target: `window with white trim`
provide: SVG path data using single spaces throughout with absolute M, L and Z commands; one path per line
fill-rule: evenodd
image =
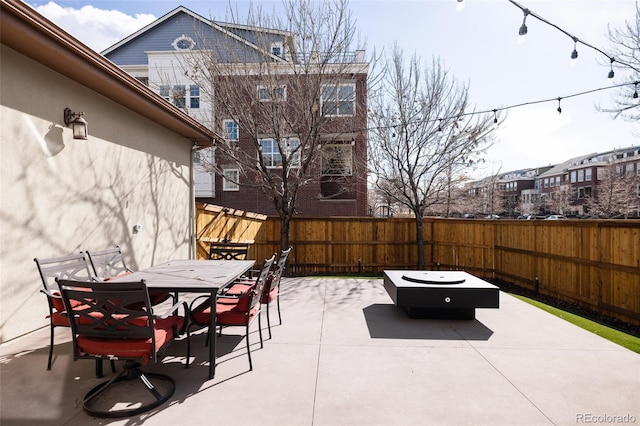
M 279 57 L 284 57 L 285 52 L 284 50 L 284 46 L 282 42 L 274 42 L 272 43 L 271 44 L 271 49 L 270 49 L 272 54 Z
M 321 174 L 324 176 L 348 176 L 352 175 L 352 145 L 347 143 L 341 144 L 323 144 L 321 151 Z
M 580 170 L 578 170 L 578 182 L 584 182 L 584 170 L 582 169 Z
M 186 85 L 174 85 L 173 87 L 172 94 L 173 102 L 176 107 L 183 109 L 186 105 Z
M 159 95 L 163 97 L 166 100 L 170 102 L 171 102 L 170 87 L 169 85 L 161 85 L 159 88 Z
M 190 108 L 193 109 L 199 109 L 200 105 L 200 87 L 197 85 L 191 85 L 189 88 L 189 95 L 190 101 L 189 99 Z
M 585 171 L 585 181 L 591 181 L 592 179 L 592 168 L 586 168 Z
M 265 138 L 260 140 L 260 149 L 263 160 L 265 164 L 268 168 L 273 168 L 282 167 L 283 162 L 281 152 L 285 153 L 286 156 L 289 157 L 289 163 L 291 167 L 300 167 L 300 156 L 299 149 L 300 141 L 296 138 L 289 138 L 281 139 L 280 146 L 277 140 L 270 138 Z
M 223 191 L 239 191 L 239 169 L 223 169 Z
M 237 122 L 231 119 L 224 119 L 223 122 L 223 130 L 224 138 L 229 141 L 236 141 L 239 139 L 238 126 Z
M 323 86 L 321 92 L 321 102 L 322 114 L 325 116 L 353 116 L 355 113 L 355 83 L 349 83 L 345 84 L 332 84 Z
M 259 85 L 257 89 L 258 91 L 258 98 L 260 102 L 281 101 L 286 100 L 286 85 L 274 85 L 276 86 Z

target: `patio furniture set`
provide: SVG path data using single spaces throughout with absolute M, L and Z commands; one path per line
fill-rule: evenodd
M 47 369 L 51 370 L 54 344 L 54 329 L 60 326 L 71 327 L 74 359 L 96 359 L 96 377 L 103 377 L 102 360 L 109 360 L 115 373 L 114 360 L 125 360 L 123 371 L 92 389 L 83 398 L 83 409 L 93 416 L 114 418 L 133 416 L 160 406 L 172 396 L 175 390 L 175 381 L 167 375 L 144 373 L 140 367 L 150 362 L 157 362 L 159 357 L 176 337 L 186 335 L 187 347 L 185 368 L 189 368 L 191 353 L 190 335 L 192 328 L 207 328 L 207 344 L 209 348 L 209 379 L 213 378 L 215 373 L 216 336 L 225 327 L 243 327 L 250 370 L 253 368 L 249 340 L 249 327 L 257 317 L 259 325 L 260 347 L 263 347 L 261 316 L 262 306 L 266 309 L 268 331 L 271 338 L 269 304 L 276 303 L 280 325 L 279 285 L 291 248 L 281 251 L 276 262 L 276 254 L 264 260 L 259 271 L 249 271 L 256 262 L 246 259 L 246 253 L 227 258 L 211 260 L 174 260 L 139 271 L 132 271 L 126 265 L 120 247 L 48 259 L 34 259 L 43 283 L 42 292 L 47 296 L 51 335 Z M 149 392 L 133 404 L 119 403 L 126 395 L 113 391 L 121 383 L 139 379 Z M 179 293 L 201 293 L 189 303 L 179 300 Z M 110 400 L 113 393 L 116 401 Z

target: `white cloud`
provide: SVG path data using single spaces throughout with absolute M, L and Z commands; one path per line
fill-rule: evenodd
M 104 10 L 88 5 L 78 9 L 63 7 L 54 2 L 50 2 L 46 4 L 34 7 L 38 12 L 93 49 L 99 52 L 110 46 L 156 20 L 156 17 L 150 14 L 138 14 L 131 16 L 116 10 Z

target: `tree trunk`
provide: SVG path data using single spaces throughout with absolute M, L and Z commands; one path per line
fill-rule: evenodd
M 290 245 L 290 229 L 291 215 L 281 215 L 281 249 L 284 250 L 288 249 Z
M 424 251 L 423 228 L 423 224 L 422 217 L 419 217 L 419 215 L 416 215 L 416 240 L 418 256 L 417 265 L 417 270 L 424 270 Z

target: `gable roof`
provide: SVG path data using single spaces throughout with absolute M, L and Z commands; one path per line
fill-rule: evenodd
M 290 38 L 292 47 L 290 48 L 295 50 L 293 46 L 295 39 L 291 33 L 283 30 L 272 29 L 245 25 L 219 22 L 207 19 L 200 15 L 183 6 L 178 7 L 137 31 L 104 50 L 100 53 L 107 57 L 114 52 L 164 23 L 168 22 L 181 14 L 186 14 L 197 22 L 216 30 L 236 41 L 269 57 L 276 61 L 284 61 L 284 59 L 246 39 L 238 34 L 243 31 L 268 33 L 284 37 Z
M 199 146 L 210 146 L 216 141 L 223 141 L 221 137 L 185 113 L 169 103 L 146 86 L 98 53 L 94 51 L 38 13 L 28 5 L 19 0 L 1 0 L 0 27 L 0 39 L 1 43 L 75 81 L 115 102 L 192 141 Z

